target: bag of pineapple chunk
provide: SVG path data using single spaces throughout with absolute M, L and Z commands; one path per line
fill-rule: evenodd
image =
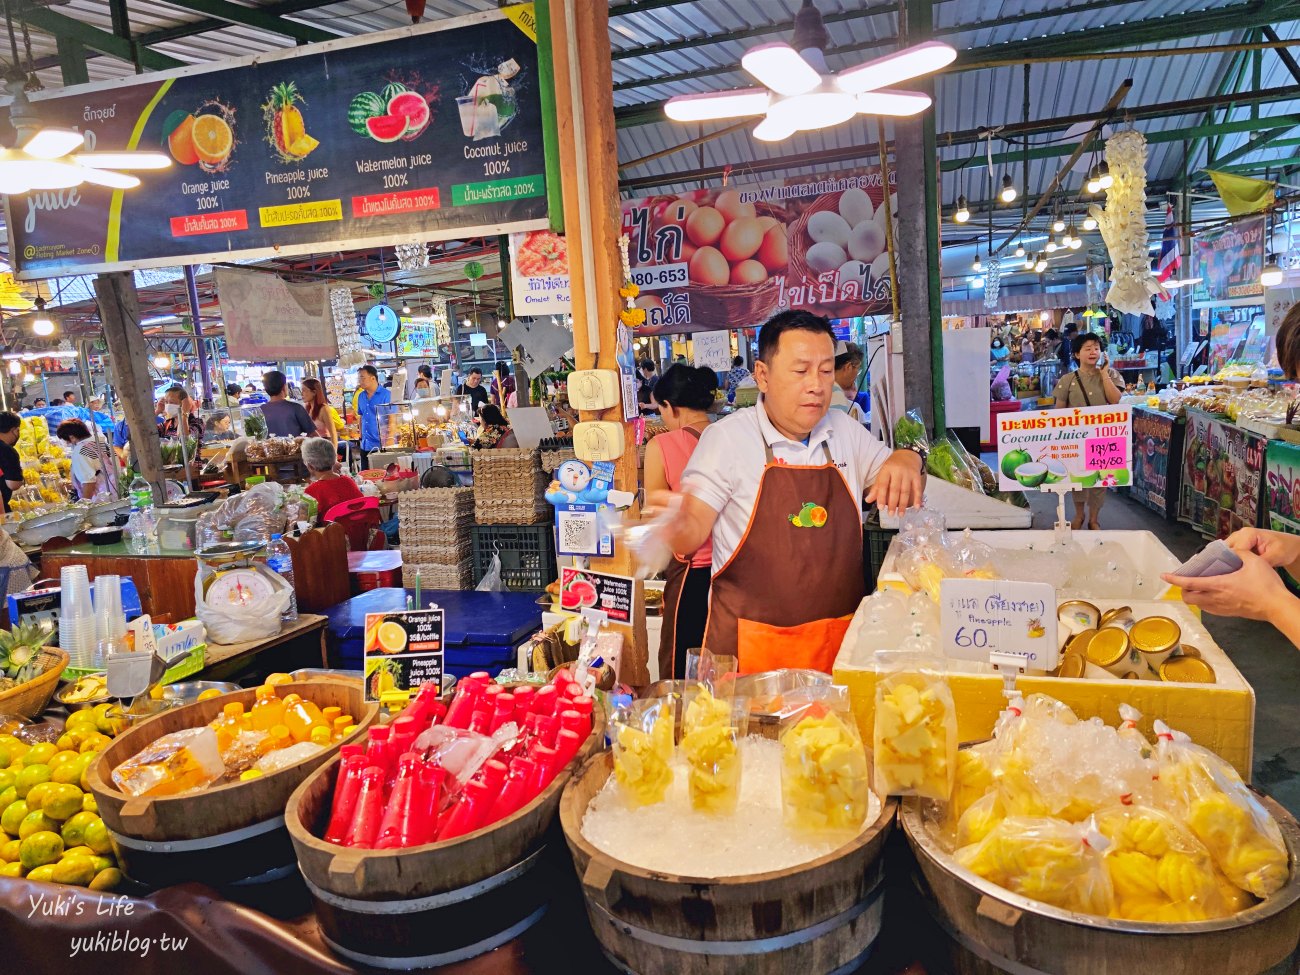
M 656 804 L 663 801 L 673 780 L 672 764 L 675 748 L 675 712 L 677 701 L 675 694 L 666 697 L 634 701 L 630 706 L 618 709 L 611 719 L 615 779 L 626 803 L 634 808 Z
M 681 751 L 688 767 L 689 797 L 693 810 L 727 816 L 735 811 L 740 795 L 742 765 L 739 744 L 747 729 L 748 699 L 735 697 L 735 679 L 721 679 L 714 683 L 699 682 L 688 687 L 684 694 L 682 721 Z
M 873 731 L 874 787 L 878 795 L 914 796 L 946 802 L 952 795 L 957 755 L 957 718 L 943 657 L 937 654 L 907 651 L 878 651 L 875 656 L 877 674 Z
M 783 721 L 780 741 L 783 751 L 781 773 L 783 812 L 786 825 L 796 830 L 858 832 L 866 818 L 870 800 L 869 776 L 866 750 L 851 711 L 847 687 L 833 685 L 816 685 L 796 690 L 786 696 L 786 717 Z

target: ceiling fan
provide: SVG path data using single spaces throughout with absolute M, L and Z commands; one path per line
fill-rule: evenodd
M 140 178 L 121 170 L 155 170 L 170 167 L 170 159 L 164 153 L 141 151 L 85 151 L 84 134 L 74 129 L 42 125 L 39 115 L 26 95 L 30 77 L 21 68 L 13 22 L 5 2 L 5 9 L 13 61 L 3 75 L 4 89 L 12 99 L 9 108 L 10 121 L 17 135 L 15 147 L 0 149 L 0 194 L 16 195 L 36 190 L 64 190 L 88 183 L 119 190 L 130 189 L 140 185 Z
M 830 38 L 821 16 L 811 0 L 805 0 L 795 18 L 793 45 L 781 41 L 750 48 L 742 58 L 742 67 L 764 86 L 672 97 L 665 105 L 665 114 L 674 121 L 691 122 L 764 115 L 752 134 L 762 141 L 782 141 L 797 132 L 839 125 L 857 114 L 903 116 L 919 114 L 931 105 L 932 99 L 923 93 L 893 89 L 889 86 L 941 69 L 956 59 L 956 49 L 936 41 L 925 42 L 833 74 L 827 69 L 824 52 Z

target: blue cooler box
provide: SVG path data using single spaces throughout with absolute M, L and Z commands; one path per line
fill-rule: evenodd
M 542 609 L 536 602 L 537 593 L 423 590 L 419 609 L 437 605 L 445 611 L 445 671 L 459 678 L 476 671 L 487 671 L 495 676 L 502 669 L 515 666 L 517 646 L 540 628 Z M 365 618 L 368 613 L 394 612 L 406 609 L 406 598 L 415 594 L 414 589 L 380 588 L 356 596 L 327 610 L 328 626 L 339 647 L 342 669 L 363 669 L 363 649 Z

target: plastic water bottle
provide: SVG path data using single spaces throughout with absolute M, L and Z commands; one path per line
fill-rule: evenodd
M 288 606 L 282 615 L 282 621 L 289 622 L 298 620 L 298 615 L 291 552 L 282 535 L 277 533 L 272 535 L 271 540 L 267 550 L 268 554 L 267 563 L 268 567 L 282 577 L 288 584 L 290 588 L 290 600 Z
M 152 508 L 154 499 L 152 488 L 142 475 L 137 474 L 130 484 L 128 490 L 133 510 L 143 510 Z

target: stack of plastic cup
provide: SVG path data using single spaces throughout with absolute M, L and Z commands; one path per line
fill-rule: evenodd
M 92 665 L 97 668 L 106 666 L 105 658 L 113 653 L 124 651 L 127 627 L 121 601 L 121 583 L 119 575 L 100 575 L 94 581 L 94 606 L 96 642 Z
M 60 577 L 61 593 L 59 628 L 59 645 L 69 656 L 69 667 L 88 668 L 92 666 L 97 639 L 96 634 L 96 623 L 87 571 L 84 565 L 63 566 Z

